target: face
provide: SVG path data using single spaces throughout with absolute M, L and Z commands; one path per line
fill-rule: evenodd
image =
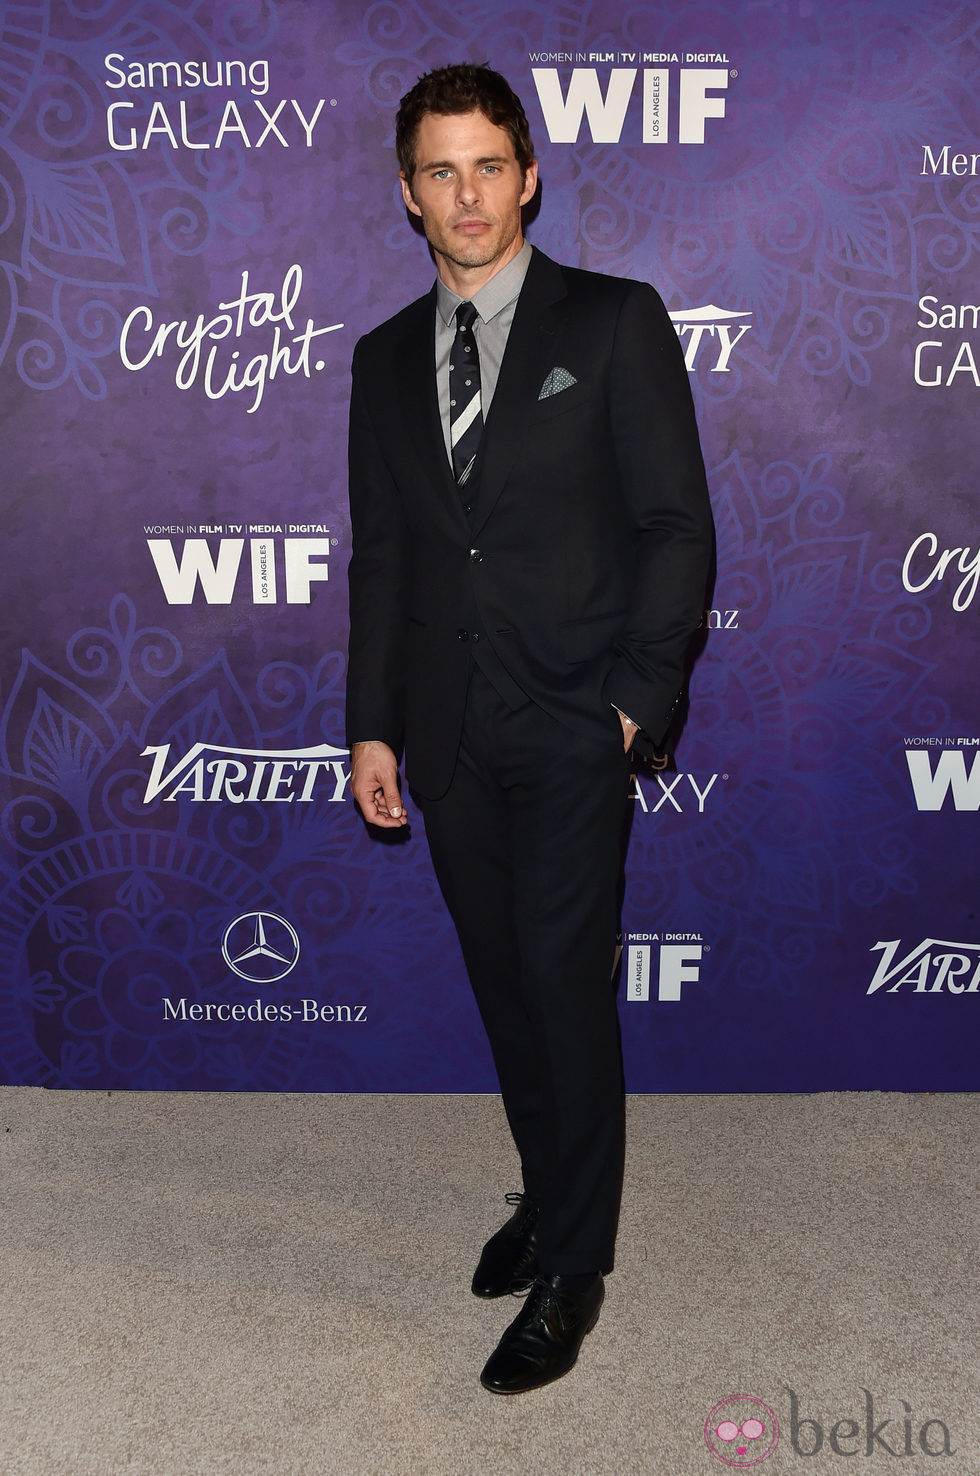
M 416 168 L 411 184 L 401 175 L 403 197 L 407 208 L 421 220 L 427 239 L 435 252 L 440 277 L 463 297 L 471 295 L 517 254 L 523 243 L 520 209 L 533 197 L 537 181 L 536 162 L 522 175 L 509 134 L 478 111 L 457 115 L 427 114 L 421 120 L 416 139 Z

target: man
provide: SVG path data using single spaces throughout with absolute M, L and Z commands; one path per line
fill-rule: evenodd
M 622 1069 L 612 973 L 629 749 L 639 728 L 654 744 L 663 737 L 682 690 L 685 650 L 702 608 L 712 537 L 704 473 L 682 353 L 662 303 L 650 286 L 560 267 L 523 241 L 521 210 L 537 190 L 537 168 L 524 110 L 504 79 L 486 67 L 459 65 L 428 73 L 402 100 L 395 129 L 403 202 L 424 228 L 438 271 L 435 289 L 358 342 L 354 357 L 350 442 L 352 557 L 348 722 L 353 794 L 370 824 L 395 829 L 408 820 L 397 781 L 400 750 L 492 1048 L 508 1119 L 521 1157 L 524 1187 L 511 1218 L 484 1247 L 472 1286 L 481 1297 L 531 1290 L 481 1375 L 484 1386 L 500 1394 L 530 1390 L 567 1373 L 597 1319 L 613 1251 L 621 1176 Z

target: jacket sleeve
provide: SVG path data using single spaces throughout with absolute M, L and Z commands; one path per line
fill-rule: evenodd
M 683 691 L 687 645 L 701 618 L 713 547 L 713 529 L 705 474 L 687 372 L 679 340 L 659 295 L 647 284 L 633 283 L 621 306 L 610 365 L 609 412 L 621 488 L 635 528 L 637 543 L 634 581 L 627 600 L 628 616 L 618 639 L 604 689 L 607 699 L 634 719 L 655 744 L 663 738 Z
M 408 593 L 407 541 L 403 508 L 394 476 L 381 449 L 367 405 L 363 349 L 360 343 L 354 351 L 349 436 L 349 489 L 352 553 L 348 571 L 350 622 L 346 721 L 348 746 L 360 741 L 381 740 L 400 755 L 404 737 L 405 657 Z

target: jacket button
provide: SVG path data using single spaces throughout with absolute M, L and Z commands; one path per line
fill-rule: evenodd
M 481 550 L 475 548 L 470 550 L 469 557 L 471 562 L 478 563 L 482 561 L 484 556 Z
M 457 632 L 458 641 L 465 642 L 469 640 L 469 632 L 464 629 L 459 629 Z

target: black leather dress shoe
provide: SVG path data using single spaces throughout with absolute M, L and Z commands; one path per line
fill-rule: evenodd
M 535 1389 L 561 1377 L 570 1370 L 576 1361 L 582 1341 L 596 1324 L 604 1295 L 604 1282 L 598 1273 L 584 1291 L 573 1291 L 561 1275 L 538 1276 L 522 1308 L 486 1364 L 480 1380 L 489 1391 L 501 1394 L 515 1394 Z
M 539 1209 L 525 1194 L 506 1195 L 507 1203 L 517 1206 L 513 1215 L 485 1245 L 472 1282 L 472 1291 L 477 1297 L 492 1298 L 525 1291 L 531 1286 L 538 1271 L 538 1248 L 536 1232 Z

